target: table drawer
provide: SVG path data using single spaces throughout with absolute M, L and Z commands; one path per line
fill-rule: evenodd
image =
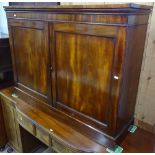
M 35 127 L 33 123 L 31 122 L 32 121 L 27 118 L 22 114 L 18 111 L 17 112 L 17 119 L 19 123 L 21 126 L 32 134 L 35 135 Z
M 52 147 L 56 152 L 61 153 L 76 153 L 76 150 L 73 149 L 60 142 L 60 141 L 54 138 L 52 138 Z
M 50 145 L 50 137 L 48 133 L 49 132 L 44 131 L 42 128 L 38 127 L 36 127 L 36 137 L 40 140 L 47 145 Z

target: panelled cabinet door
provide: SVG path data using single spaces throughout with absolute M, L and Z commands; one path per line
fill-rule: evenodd
M 16 83 L 20 88 L 45 101 L 47 101 L 48 91 L 47 83 L 48 83 L 48 51 L 48 26 L 46 23 L 38 21 L 34 21 L 16 20 L 10 19 L 8 20 L 9 24 L 10 38 L 10 42 L 12 45 L 12 55 L 14 62 L 13 62 L 15 78 Z
M 55 46 L 51 46 L 51 55 L 52 61 L 51 68 L 53 69 L 52 76 L 52 81 L 53 93 L 52 91 L 53 101 L 54 105 L 59 109 L 60 109 L 89 125 L 108 132 L 113 132 L 116 126 L 116 117 L 118 100 L 120 84 L 121 80 L 122 64 L 124 56 L 125 34 L 125 28 L 121 28 L 112 26 L 107 26 L 86 24 L 66 23 L 54 23 L 51 27 L 51 44 Z

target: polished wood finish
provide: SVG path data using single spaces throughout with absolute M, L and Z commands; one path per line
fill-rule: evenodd
M 130 9 L 134 9 L 131 11 L 144 11 L 146 14 L 147 10 L 149 13 L 149 10 L 153 7 L 148 5 L 143 5 L 132 3 L 123 3 L 125 4 L 121 3 L 123 4 L 112 4 L 96 5 L 69 5 L 53 6 L 46 6 L 44 7 L 43 5 L 41 6 L 38 5 L 38 7 L 30 6 L 20 6 L 4 7 L 8 10 L 17 9 L 33 9 L 31 8 L 37 9 L 58 9 L 59 12 L 61 8 L 62 9 L 73 9 L 75 10 L 71 10 L 72 12 L 76 11 L 75 9 L 78 8 L 80 12 L 80 9 L 84 11 L 87 11 L 84 9 L 88 9 L 87 10 L 92 12 L 95 11 L 99 11 L 94 9 L 110 9 L 106 11 L 112 11 L 112 10 L 117 13 L 121 11 L 124 11 L 125 12 L 129 10 Z M 143 9 L 141 10 L 133 10 L 135 9 Z M 50 10 L 52 11 L 54 10 Z M 69 10 L 65 10 L 67 11 Z M 90 9 L 92 10 L 89 10 Z M 103 13 L 103 10 L 102 11 Z
M 55 138 L 53 138 L 52 141 L 52 148 L 57 152 L 70 153 L 75 153 L 78 151 L 76 150 L 75 150 L 70 147 L 66 146 L 67 145 L 62 143 L 62 142 Z
M 53 68 L 52 74 L 53 98 L 53 102 L 55 106 L 71 114 L 77 118 L 102 130 L 107 130 L 104 128 L 109 128 L 109 132 L 114 130 L 114 124 L 115 120 L 111 117 L 116 115 L 113 107 L 117 104 L 119 95 L 119 86 L 121 79 L 122 69 L 122 65 L 124 65 L 119 63 L 123 61 L 124 55 L 123 51 L 124 51 L 122 44 L 124 44 L 125 39 L 126 35 L 122 35 L 125 31 L 125 29 L 116 27 L 93 25 L 57 23 L 53 25 L 53 38 L 55 45 L 52 54 L 52 70 Z M 118 76 L 120 80 L 115 80 L 112 76 Z M 118 48 L 122 45 L 122 49 Z
M 3 112 L 5 125 L 7 136 L 7 141 L 4 142 L 6 142 L 18 152 L 23 153 L 27 153 L 35 151 L 42 144 L 38 139 L 33 136 L 33 134 L 35 135 L 36 133 L 34 125 L 30 120 L 16 110 L 15 103 L 15 101 L 10 98 L 9 99 L 5 96 L 1 96 L 1 100 Z M 3 132 L 2 138 L 6 135 Z M 27 129 L 28 131 L 28 132 L 26 131 Z M 2 139 L 0 140 L 2 141 Z
M 36 126 L 36 137 L 40 140 L 45 144 L 48 146 L 51 144 L 50 139 L 51 141 L 50 136 L 48 133 L 49 132 L 47 132 L 43 129 Z
M 127 30 L 128 43 L 126 49 L 127 47 L 128 52 L 126 55 L 126 60 L 124 70 L 123 72 L 124 76 L 122 83 L 122 91 L 121 89 L 122 94 L 120 100 L 118 115 L 118 123 L 117 130 L 119 131 L 129 120 L 133 115 L 134 113 L 137 94 L 138 89 L 139 79 L 141 67 L 142 60 L 143 58 L 143 54 L 145 42 L 145 37 L 147 29 L 147 25 L 143 25 L 143 26 L 134 27 Z
M 13 47 L 14 51 L 12 57 L 13 55 L 13 60 L 15 75 L 14 77 L 17 84 L 20 87 L 26 91 L 32 91 L 34 95 L 45 101 L 47 100 L 47 85 L 48 81 L 47 77 L 48 67 L 48 59 L 47 44 L 48 42 L 46 37 L 47 29 L 47 25 L 42 22 L 34 22 L 16 21 L 12 21 L 12 22 L 8 24 L 11 26 L 11 36 L 14 36 L 13 43 L 11 43 Z M 20 39 L 20 44 L 19 42 Z
M 33 102 L 29 102 L 29 104 L 23 103 L 23 96 L 20 96 L 20 92 L 16 92 L 20 97 L 20 98 L 16 99 L 12 97 L 11 96 L 11 92 L 12 92 L 14 88 L 8 88 L 10 89 L 6 89 L 1 92 L 1 97 L 7 96 L 8 99 L 8 97 L 12 100 L 16 107 L 24 106 L 23 108 L 28 110 L 24 110 L 25 114 L 29 117 L 29 120 L 31 117 L 31 123 L 36 125 L 36 133 L 35 131 L 33 135 L 43 142 L 47 145 L 51 147 L 57 152 L 80 152 L 80 150 L 74 150 L 74 146 L 77 147 L 77 146 L 81 147 L 81 152 L 85 146 L 86 147 L 85 145 L 92 145 L 90 148 L 93 146 L 95 147 L 94 144 L 96 143 L 90 143 L 90 141 L 86 141 L 86 139 L 82 135 L 81 139 L 81 143 L 78 138 L 77 143 L 77 145 L 75 139 L 71 139 L 78 133 L 75 131 L 74 133 L 72 129 L 71 129 L 64 127 L 64 120 L 59 119 L 59 123 L 58 124 L 58 119 L 56 115 L 55 116 L 55 112 L 51 118 L 51 114 L 47 114 L 46 112 L 43 112 L 45 110 L 46 108 L 50 111 L 50 109 L 47 105 L 43 107 L 45 108 L 39 107 L 42 105 L 36 105 L 37 101 Z M 155 135 L 141 129 L 137 129 L 135 133 L 132 134 L 130 133 L 124 138 L 122 142 L 118 143 L 125 150 L 122 152 L 131 153 L 142 153 L 155 152 Z M 27 133 L 25 133 L 26 131 L 23 132 L 24 129 L 20 129 L 22 130 L 22 134 L 24 134 L 24 141 L 22 140 L 23 145 L 28 143 L 32 137 Z M 47 119 L 47 117 L 52 120 L 51 121 L 47 121 L 44 116 L 40 115 L 44 113 Z M 97 150 L 100 152 L 106 152 L 106 148 L 102 147 L 102 150 Z M 25 146 L 25 149 L 27 153 L 30 147 L 31 146 Z M 67 137 L 64 138 L 66 132 L 68 132 L 64 130 L 69 130 Z M 93 148 L 86 151 L 93 152 L 91 151 L 95 149 Z M 96 147 L 98 148 L 99 146 L 97 143 Z M 31 113 L 29 108 L 31 108 L 32 113 Z M 53 129 L 53 132 L 50 131 L 50 129 Z M 38 113 L 33 114 L 34 111 Z M 53 126 L 51 123 L 49 122 L 53 122 Z M 42 116 L 42 117 L 37 118 L 39 117 L 37 116 Z M 36 106 L 38 107 L 36 111 Z M 19 110 L 23 111 L 21 108 Z M 59 133 L 55 131 L 60 131 Z M 75 134 L 74 136 L 69 136 L 72 135 Z M 42 110 L 43 113 L 40 113 Z M 59 137 L 63 137 L 62 139 Z M 79 136 L 78 134 L 76 137 L 76 139 L 78 135 Z M 65 142 L 67 141 L 68 143 Z
M 64 117 L 61 117 L 62 112 L 57 111 L 57 110 L 52 108 L 46 104 L 42 104 L 41 102 L 27 94 L 23 93 L 18 89 L 14 89 L 14 87 L 12 87 L 1 91 L 1 96 L 3 96 L 3 98 L 9 98 L 14 101 L 13 102 L 17 110 L 17 114 L 19 111 L 22 118 L 25 116 L 34 127 L 33 133 L 26 127 L 28 126 L 22 126 L 23 128 L 32 134 L 37 137 L 37 133 L 36 131 L 38 128 L 44 130 L 42 131 L 46 133 L 46 135 L 49 134 L 50 138 L 49 146 L 53 147 L 54 150 L 60 152 L 60 145 L 62 145 L 61 149 L 65 150 L 65 148 L 68 149 L 73 152 L 105 152 L 105 148 L 104 146 L 99 144 L 92 140 L 92 139 L 81 132 L 79 132 L 76 128 L 72 126 L 69 122 L 72 121 L 69 117 L 67 121 L 67 116 L 63 118 Z M 18 98 L 11 97 L 13 92 L 15 92 L 18 96 Z M 23 98 L 27 98 L 31 99 L 29 101 L 31 102 L 27 103 L 27 101 Z M 53 143 L 54 140 L 54 145 Z
M 33 122 L 37 122 L 35 125 L 43 127 L 48 130 L 54 129 L 54 135 L 64 143 L 62 146 L 67 144 L 74 145 L 74 150 L 82 152 L 100 152 L 103 146 L 109 146 L 114 147 L 117 142 L 119 142 L 122 136 L 133 121 L 134 110 L 143 52 L 149 14 L 151 10 L 150 7 L 131 4 L 125 4 L 121 5 L 89 6 L 33 7 L 5 7 L 7 15 L 9 28 L 15 83 L 16 88 L 8 89 L 1 94 L 6 93 L 9 98 L 13 92 L 20 96 L 20 101 L 17 101 L 16 106 L 20 113 Z M 29 131 L 28 125 L 22 126 Z M 95 144 L 99 145 L 97 151 Z M 89 141 L 90 145 L 85 144 Z M 38 111 L 38 117 L 35 115 Z M 60 146 L 56 141 L 56 145 Z
M 16 149 L 16 150 L 20 152 L 21 147 L 18 146 L 20 146 L 19 142 L 20 136 L 19 137 L 17 133 L 19 129 L 18 123 L 17 125 L 17 121 L 15 117 L 15 110 L 14 105 L 11 101 L 6 99 L 7 98 L 1 97 L 1 103 L 2 105 L 4 118 L 5 122 L 5 126 L 8 140 L 9 144 L 10 145 Z
M 23 115 L 17 110 L 17 119 L 19 124 L 33 135 L 34 133 L 35 135 L 35 127 L 33 123 L 27 118 Z

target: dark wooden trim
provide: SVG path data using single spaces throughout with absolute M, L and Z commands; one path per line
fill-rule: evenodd
M 96 25 L 94 24 L 100 25 L 111 26 L 115 26 L 128 27 L 142 25 L 147 25 L 148 23 L 149 14 L 143 14 L 139 15 L 133 14 L 117 14 L 116 16 L 113 14 L 101 14 L 95 15 L 94 13 L 88 14 L 78 14 L 52 13 L 53 14 L 44 13 L 44 17 L 42 18 L 39 17 L 43 14 L 40 12 L 34 12 L 32 17 L 30 12 L 7 12 L 7 14 L 8 22 L 13 21 L 18 21 L 19 23 L 19 19 L 21 23 L 23 21 L 32 22 L 37 22 L 42 21 L 51 23 L 55 22 L 64 23 L 66 22 L 71 23 L 85 24 L 89 24 Z M 78 20 L 75 18 L 78 18 L 83 15 L 87 17 L 86 20 L 82 19 Z M 99 20 L 93 20 L 95 16 L 97 16 Z M 17 16 L 15 17 L 14 18 L 14 13 Z M 115 18 L 111 18 L 114 16 L 115 16 Z M 58 19 L 60 18 L 65 18 L 63 19 Z M 37 15 L 40 14 L 40 16 Z M 73 17 L 74 14 L 74 19 Z M 108 17 L 110 18 L 107 18 Z M 100 18 L 102 19 L 99 19 Z
M 30 6 L 15 6 L 5 7 L 5 10 L 8 11 L 41 11 L 41 10 L 43 11 L 54 12 L 52 11 L 58 12 L 62 12 L 60 11 L 66 12 L 70 12 L 74 13 L 79 12 L 91 12 L 106 13 L 111 12 L 116 13 L 121 12 L 128 13 L 132 12 L 149 13 L 152 8 L 152 6 L 142 5 L 131 3 L 127 3 L 129 4 L 118 4 L 112 5 L 114 4 L 97 5 L 90 5 L 84 6 L 86 5 L 70 5 L 62 6 L 64 5 L 58 6 L 45 6 L 47 7 L 41 6 L 42 7 L 36 6 L 38 7 Z

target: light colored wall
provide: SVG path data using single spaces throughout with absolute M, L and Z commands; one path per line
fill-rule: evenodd
M 139 88 L 137 99 L 137 103 L 135 113 L 135 117 L 143 122 L 147 123 L 147 125 L 142 125 L 144 124 L 139 123 L 139 125 L 148 130 L 155 133 L 155 3 L 154 5 L 152 15 L 150 18 L 148 29 L 147 37 L 144 54 L 142 67 L 140 79 Z
M 0 2 L 0 32 L 7 33 L 8 33 L 7 22 L 5 12 L 3 8 L 3 6 L 8 6 L 8 2 Z

